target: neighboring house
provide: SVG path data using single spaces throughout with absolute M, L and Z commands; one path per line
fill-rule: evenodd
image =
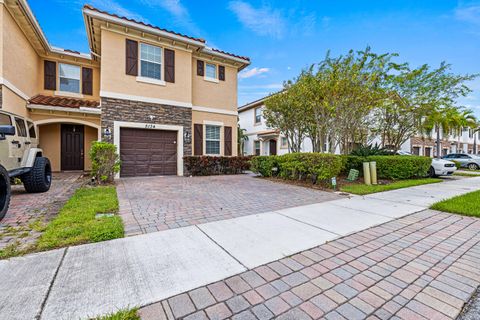
M 287 138 L 277 129 L 267 127 L 266 122 L 263 116 L 262 111 L 265 106 L 264 103 L 267 97 L 265 97 L 240 107 L 238 110 L 240 128 L 245 129 L 245 135 L 249 138 L 244 144 L 243 154 L 248 155 L 280 155 L 288 153 L 289 151 Z M 302 152 L 312 152 L 312 146 L 310 138 L 306 138 L 302 145 Z
M 242 129 L 245 129 L 245 133 L 248 139 L 244 144 L 243 154 L 247 155 L 281 155 L 289 152 L 287 139 L 277 129 L 267 127 L 262 111 L 265 106 L 264 102 L 269 97 L 265 97 L 242 106 L 238 108 L 239 116 L 239 124 Z M 449 135 L 445 137 L 441 133 L 441 156 L 451 153 L 479 153 L 480 132 L 474 133 L 472 129 L 465 128 L 461 133 L 452 131 Z M 414 154 L 432 157 L 436 157 L 436 135 L 434 131 L 429 135 L 412 137 L 401 146 L 401 150 Z M 310 138 L 306 138 L 302 144 L 302 152 L 313 152 L 312 144 Z M 376 143 L 381 144 L 380 139 L 374 139 L 372 144 Z M 338 147 L 336 153 L 340 152 Z M 477 143 L 476 147 L 473 146 Z
M 93 141 L 100 140 L 112 142 L 117 146 L 122 162 L 121 176 L 183 174 L 183 155 L 237 155 L 237 73 L 251 63 L 249 59 L 208 47 L 205 40 L 191 37 L 102 11 L 86 5 L 82 10 L 91 53 L 87 54 L 54 47 L 50 45 L 25 0 L 0 0 L 0 77 L 1 91 L 0 108 L 30 118 L 38 129 L 40 146 L 50 159 L 54 170 L 88 170 L 92 167 L 87 154 Z
M 453 129 L 448 135 L 444 135 L 441 131 L 440 138 L 441 138 L 440 155 L 443 156 L 452 153 L 469 153 L 467 154 L 479 153 L 479 148 L 478 143 L 480 140 L 480 132 L 476 132 L 469 128 L 465 128 L 459 132 L 455 132 Z M 401 150 L 409 152 L 416 155 L 422 155 L 431 157 L 435 157 L 437 155 L 436 134 L 437 133 L 433 132 L 429 135 L 411 137 L 407 142 L 402 145 Z

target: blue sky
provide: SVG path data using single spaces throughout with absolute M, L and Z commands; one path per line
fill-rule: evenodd
M 385 0 L 370 1 L 366 0 L 266 1 L 240 0 L 231 1 L 136 0 L 28 0 L 51 44 L 65 48 L 89 52 L 81 10 L 84 3 L 88 3 L 100 9 L 137 19 L 171 30 L 206 39 L 209 45 L 237 54 L 249 56 L 253 64 L 239 75 L 239 105 L 255 100 L 280 89 L 283 81 L 293 78 L 304 68 L 321 60 L 329 49 L 334 56 L 344 53 L 351 49 L 360 50 L 369 45 L 376 53 L 395 52 L 400 54 L 399 60 L 406 61 L 415 66 L 425 63 L 436 66 L 443 60 L 453 65 L 453 71 L 457 73 L 480 73 L 480 1 L 426 0 Z M 480 117 L 480 78 L 470 84 L 474 92 L 458 103 L 472 108 Z

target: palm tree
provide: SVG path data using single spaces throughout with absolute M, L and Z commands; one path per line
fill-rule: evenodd
M 243 155 L 244 153 L 244 145 L 247 140 L 248 142 L 248 136 L 245 134 L 246 130 L 247 129 L 242 129 L 238 123 L 237 128 L 237 139 L 238 151 L 238 155 Z
M 441 157 L 440 149 L 441 145 L 440 132 L 442 132 L 444 136 L 452 129 L 457 129 L 462 127 L 462 119 L 460 109 L 456 107 L 446 106 L 444 107 L 432 108 L 427 116 L 422 120 L 420 131 L 429 135 L 435 130 L 436 136 L 436 148 L 437 150 L 436 155 L 437 159 Z

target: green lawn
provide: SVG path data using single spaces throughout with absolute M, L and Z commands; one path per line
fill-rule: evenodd
M 437 183 L 442 181 L 442 179 L 432 178 L 427 178 L 423 179 L 419 179 L 401 180 L 393 182 L 388 184 L 380 185 L 374 185 L 356 184 L 341 186 L 340 191 L 346 192 L 359 195 L 363 195 L 385 191 L 404 188 L 409 187 L 426 184 Z
M 432 205 L 431 209 L 447 212 L 459 214 L 469 216 L 480 217 L 480 190 L 473 192 L 469 193 L 438 202 Z
M 125 310 L 121 310 L 115 313 L 114 313 L 107 315 L 94 318 L 91 320 L 140 320 L 140 317 L 137 312 L 139 308 L 133 308 L 135 309 Z
M 37 250 L 43 250 L 91 242 L 96 242 L 119 238 L 124 236 L 124 230 L 121 218 L 117 215 L 96 218 L 97 213 L 118 213 L 118 201 L 115 187 L 85 187 L 77 190 L 74 194 L 61 210 L 57 217 L 48 224 L 44 233 L 42 234 L 37 243 Z

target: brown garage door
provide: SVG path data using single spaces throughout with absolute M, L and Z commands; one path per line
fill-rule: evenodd
M 121 128 L 120 133 L 120 144 L 121 172 L 121 176 L 125 177 L 130 176 L 170 175 L 177 174 L 177 131 L 154 130 L 127 128 Z

